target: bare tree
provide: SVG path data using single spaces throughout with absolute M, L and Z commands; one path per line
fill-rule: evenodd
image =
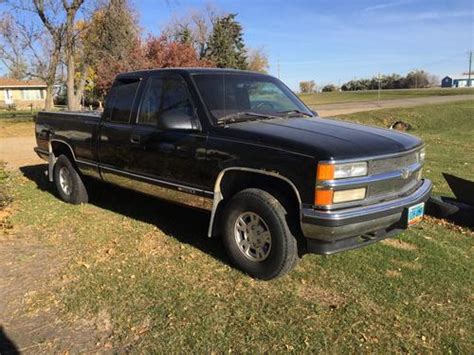
M 312 80 L 310 81 L 301 81 L 299 84 L 300 92 L 303 93 L 314 93 L 316 90 L 316 83 Z
M 43 28 L 36 26 L 33 21 L 23 21 L 18 17 L 13 16 L 8 12 L 3 14 L 0 20 L 0 59 L 9 70 L 11 75 L 18 78 L 37 78 L 45 82 L 47 87 L 46 91 L 45 108 L 50 110 L 53 106 L 53 94 L 57 70 L 60 62 L 63 28 L 52 23 L 45 17 L 47 25 Z M 22 4 L 12 4 L 11 10 L 16 11 L 20 9 L 27 11 L 36 11 L 36 7 L 21 7 Z M 38 8 L 41 12 L 42 7 L 42 3 L 38 2 Z
M 204 9 L 195 9 L 191 10 L 185 15 L 181 17 L 174 17 L 164 28 L 162 32 L 165 36 L 174 41 L 182 42 L 186 42 L 189 35 L 189 40 L 195 49 L 200 59 L 205 59 L 207 52 L 207 46 L 214 22 L 218 18 L 223 15 L 211 5 L 206 5 Z
M 66 18 L 64 23 L 65 53 L 67 72 L 66 86 L 67 85 L 68 110 L 76 110 L 79 108 L 81 96 L 83 91 L 84 85 L 83 79 L 80 81 L 77 88 L 75 84 L 76 64 L 76 51 L 75 47 L 76 43 L 76 15 L 84 0 L 73 0 L 69 4 L 67 0 L 62 0 L 62 4 L 65 12 Z
M 248 50 L 247 60 L 248 64 L 248 68 L 249 70 L 263 73 L 267 73 L 267 71 L 269 67 L 268 58 L 266 54 L 263 50 L 262 48 L 255 48 L 257 49 L 252 49 Z

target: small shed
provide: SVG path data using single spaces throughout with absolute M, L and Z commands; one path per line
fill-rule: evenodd
M 441 87 L 445 88 L 454 86 L 453 85 L 453 79 L 449 76 L 445 76 L 441 81 Z

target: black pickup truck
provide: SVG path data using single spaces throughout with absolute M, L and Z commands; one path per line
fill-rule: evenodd
M 121 74 L 116 79 L 108 96 L 103 114 L 78 112 L 40 112 L 36 118 L 36 153 L 49 163 L 48 174 L 51 182 L 55 182 L 60 198 L 74 204 L 88 202 L 86 176 L 197 208 L 210 210 L 208 237 L 221 236 L 232 263 L 254 277 L 270 280 L 287 272 L 294 267 L 299 257 L 306 253 L 330 254 L 367 245 L 394 235 L 420 220 L 432 186 L 430 181 L 421 177 L 425 154 L 423 142 L 415 137 L 394 131 L 318 117 L 279 80 L 267 75 L 241 71 L 218 69 L 160 69 Z

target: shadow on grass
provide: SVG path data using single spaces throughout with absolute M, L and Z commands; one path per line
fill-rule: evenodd
M 11 355 L 20 354 L 20 353 L 15 343 L 9 338 L 5 332 L 3 327 L 0 324 L 0 354 Z
M 192 246 L 227 264 L 229 263 L 220 239 L 207 237 L 207 231 L 210 214 L 207 212 L 174 204 L 166 201 L 91 179 L 86 182 L 89 195 L 89 203 L 103 209 L 109 210 L 134 219 L 154 225 L 166 234 L 182 242 Z M 24 176 L 35 183 L 39 189 L 50 193 L 59 199 L 54 184 L 49 182 L 44 173 L 48 166 L 44 164 L 26 166 L 19 168 Z

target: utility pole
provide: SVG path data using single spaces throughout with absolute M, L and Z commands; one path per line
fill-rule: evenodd
M 473 50 L 469 51 L 469 64 L 468 77 L 468 81 L 467 86 L 469 87 L 473 86 L 471 84 L 471 76 L 472 60 L 472 51 Z

